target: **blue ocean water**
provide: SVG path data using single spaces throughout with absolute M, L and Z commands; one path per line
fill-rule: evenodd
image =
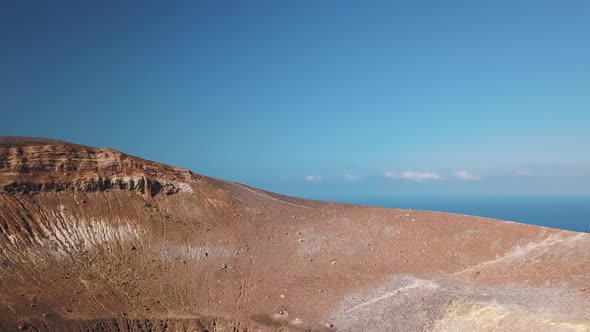
M 486 196 L 456 197 L 408 197 L 374 198 L 344 199 L 336 200 L 342 202 L 396 208 L 413 208 L 417 210 L 426 210 L 446 212 L 479 216 L 543 226 L 581 232 L 590 232 L 590 197 L 539 196 Z

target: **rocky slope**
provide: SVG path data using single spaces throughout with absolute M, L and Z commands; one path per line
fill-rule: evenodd
M 590 235 L 467 216 L 422 211 L 387 209 L 311 201 L 278 195 L 243 185 L 201 176 L 186 170 L 148 161 L 108 149 L 92 148 L 52 140 L 0 137 L 0 331 L 26 330 L 31 331 L 416 331 L 590 331 Z

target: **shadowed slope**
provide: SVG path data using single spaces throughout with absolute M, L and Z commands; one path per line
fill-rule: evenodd
M 375 331 L 514 330 L 588 330 L 590 323 L 590 241 L 589 235 L 488 219 L 432 212 L 375 208 L 305 200 L 274 194 L 239 184 L 200 176 L 189 171 L 141 159 L 108 149 L 92 148 L 50 140 L 3 138 L 0 142 L 0 330 L 93 330 L 98 331 L 233 330 L 304 330 Z

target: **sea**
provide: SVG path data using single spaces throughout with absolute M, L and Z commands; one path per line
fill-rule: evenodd
M 590 232 L 590 196 L 585 197 L 549 196 L 472 196 L 466 197 L 450 196 L 445 197 L 409 197 L 338 199 L 331 199 L 334 201 L 384 207 L 436 211 L 478 216 L 523 223 L 579 232 Z

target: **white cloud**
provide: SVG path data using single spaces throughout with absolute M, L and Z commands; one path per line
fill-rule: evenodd
M 349 181 L 350 182 L 356 182 L 360 181 L 360 177 L 349 173 L 344 175 L 345 180 Z
M 388 179 L 397 179 L 398 177 L 398 175 L 393 172 L 389 171 L 385 171 L 384 173 L 384 177 Z
M 439 180 L 442 178 L 438 173 L 430 172 L 420 172 L 410 171 L 406 171 L 401 174 L 401 178 L 404 179 L 419 182 L 433 180 Z
M 431 172 L 404 171 L 400 175 L 390 171 L 384 172 L 384 177 L 388 179 L 401 179 L 418 182 L 429 181 L 434 180 L 438 180 L 442 179 L 441 175 L 437 173 Z
M 467 171 L 462 170 L 454 173 L 454 176 L 458 179 L 464 181 L 474 181 L 479 180 L 482 178 Z
M 515 175 L 521 177 L 526 177 L 531 175 L 529 171 L 527 170 L 518 170 L 514 172 Z
M 321 177 L 318 175 L 308 175 L 304 177 L 304 180 L 311 183 L 316 183 L 321 181 Z

